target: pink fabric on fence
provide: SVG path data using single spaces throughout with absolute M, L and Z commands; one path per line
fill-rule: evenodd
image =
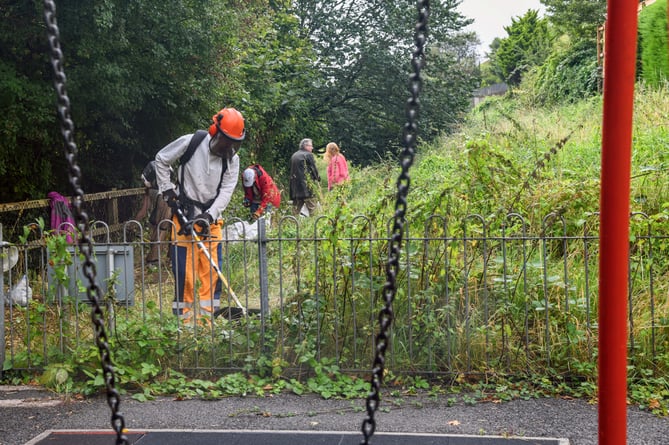
M 50 225 L 51 228 L 55 234 L 67 234 L 66 238 L 68 243 L 74 243 L 75 225 L 74 218 L 72 214 L 70 202 L 67 198 L 56 192 L 50 192 L 46 195 L 50 201 L 51 212 Z

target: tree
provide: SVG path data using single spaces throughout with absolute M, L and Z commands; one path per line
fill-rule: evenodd
M 243 84 L 236 74 L 245 41 L 254 41 L 254 21 L 244 14 L 258 4 L 266 4 L 266 0 L 248 1 L 242 5 L 224 0 L 172 0 L 161 2 L 142 0 L 130 2 L 122 0 L 58 1 L 57 14 L 68 94 L 70 98 L 78 148 L 77 161 L 82 166 L 84 190 L 88 192 L 137 184 L 140 169 L 166 143 L 177 136 L 207 125 L 208 117 L 225 105 L 241 103 Z M 43 19 L 41 2 L 33 0 L 0 0 L 3 19 L 0 24 L 0 66 L 2 93 L 0 100 L 6 113 L 0 131 L 0 172 L 5 171 L 0 197 L 4 201 L 43 197 L 50 190 L 68 191 L 62 152 L 63 143 L 60 135 Z
M 442 43 L 441 46 L 430 51 L 428 55 L 428 63 L 424 71 L 425 81 L 421 102 L 423 130 L 421 136 L 430 141 L 439 134 L 449 132 L 461 123 L 465 112 L 470 109 L 472 97 L 472 93 L 480 84 L 480 69 L 477 62 L 477 52 L 478 38 L 472 34 L 461 33 Z
M 593 42 L 597 39 L 597 28 L 606 21 L 607 1 L 605 0 L 541 0 L 541 2 L 546 8 L 547 15 L 551 23 L 555 27 L 557 34 L 566 34 L 570 36 L 573 41 L 585 40 Z
M 271 169 L 272 176 L 276 179 L 287 175 L 288 160 L 302 138 L 309 136 L 318 140 L 326 134 L 325 122 L 313 115 L 312 90 L 321 83 L 317 67 L 317 57 L 308 38 L 302 31 L 297 16 L 288 12 L 285 5 L 274 2 L 272 7 L 254 15 L 253 19 L 257 32 L 254 38 L 249 40 L 239 67 L 239 75 L 242 85 L 241 89 L 248 136 L 240 155 L 244 163 L 260 163 Z
M 75 0 L 59 1 L 58 14 L 74 118 L 79 137 L 80 159 L 89 192 L 136 184 L 140 169 L 163 145 L 184 132 L 191 133 L 220 107 L 216 102 L 226 95 L 225 81 L 218 66 L 234 59 L 229 47 L 234 47 L 236 36 L 232 31 L 238 25 L 233 14 L 221 15 L 216 7 L 224 3 L 198 0 L 146 1 L 98 0 L 82 3 Z
M 45 185 L 55 182 L 51 166 L 64 167 L 60 151 L 52 147 L 62 147 L 61 137 L 55 124 L 56 118 L 50 67 L 47 63 L 47 43 L 41 24 L 42 19 L 36 2 L 0 0 L 0 80 L 0 102 L 3 112 L 0 130 L 0 202 L 27 199 L 31 197 L 42 197 L 46 195 Z M 67 184 L 64 180 L 58 183 L 63 186 Z
M 522 79 L 523 74 L 533 67 L 540 66 L 549 54 L 551 42 L 547 19 L 539 18 L 537 10 L 528 10 L 524 16 L 512 18 L 512 24 L 504 28 L 508 36 L 500 40 L 498 48 L 490 56 L 494 72 L 499 76 L 500 80 L 504 81 L 511 85 L 519 85 Z
M 351 161 L 360 164 L 368 164 L 397 151 L 405 118 L 405 105 L 408 94 L 406 89 L 413 45 L 413 36 L 417 14 L 413 1 L 389 2 L 385 0 L 358 2 L 351 0 L 324 1 L 320 0 L 297 0 L 292 11 L 297 16 L 305 34 L 313 44 L 320 76 L 319 82 L 311 92 L 311 114 L 314 119 L 323 121 L 328 127 L 327 139 L 315 139 L 316 146 L 322 146 L 330 140 L 337 141 Z M 431 2 L 428 44 L 429 52 L 425 76 L 441 82 L 439 89 L 426 82 L 422 99 L 425 109 L 421 113 L 421 127 L 437 130 L 447 130 L 455 115 L 467 108 L 476 80 L 469 81 L 470 65 L 476 65 L 459 57 L 476 37 L 472 34 L 459 36 L 460 30 L 472 22 L 456 11 L 460 0 L 446 0 Z M 460 70 L 465 64 L 468 70 Z
M 497 36 L 491 43 L 489 47 L 489 51 L 485 55 L 486 59 L 480 65 L 481 87 L 485 87 L 501 82 L 502 80 L 495 70 L 496 67 L 492 64 L 491 59 L 496 51 L 497 51 L 502 40 Z

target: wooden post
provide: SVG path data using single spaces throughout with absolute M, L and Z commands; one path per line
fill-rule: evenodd
M 109 202 L 108 200 L 107 213 L 107 223 L 111 226 L 115 225 L 119 223 L 118 200 L 118 196 L 113 196 Z M 111 191 L 115 191 L 117 189 L 112 187 Z

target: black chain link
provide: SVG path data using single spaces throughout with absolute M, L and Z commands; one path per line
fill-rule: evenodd
M 415 46 L 411 62 L 414 72 L 410 75 L 408 88 L 412 96 L 407 101 L 406 115 L 408 122 L 404 125 L 402 141 L 404 148 L 400 158 L 401 172 L 397 181 L 397 193 L 392 234 L 390 240 L 389 256 L 386 265 L 386 281 L 383 288 L 383 293 L 385 304 L 378 317 L 379 327 L 379 332 L 376 337 L 376 351 L 370 384 L 371 390 L 366 399 L 366 407 L 367 415 L 362 425 L 362 431 L 364 438 L 361 445 L 368 445 L 376 429 L 375 413 L 380 403 L 380 387 L 382 383 L 385 366 L 385 354 L 389 344 L 389 331 L 392 325 L 393 315 L 392 305 L 396 292 L 396 283 L 407 205 L 406 199 L 410 184 L 409 170 L 414 161 L 416 142 L 418 133 L 419 95 L 422 88 L 421 70 L 425 64 L 425 58 L 424 49 L 427 37 L 427 25 L 429 14 L 429 0 L 419 0 L 417 4 L 418 16 L 414 37 Z
M 53 0 L 44 0 L 44 16 L 47 29 L 50 51 L 50 60 L 55 74 L 54 85 L 58 98 L 58 112 L 61 123 L 61 129 L 66 145 L 66 159 L 68 163 L 70 183 L 74 191 L 73 202 L 75 220 L 79 233 L 78 247 L 84 256 L 83 271 L 89 282 L 87 290 L 87 296 L 92 305 L 91 315 L 96 342 L 100 355 L 102 368 L 107 392 L 107 401 L 112 413 L 111 424 L 116 434 L 116 445 L 129 445 L 128 439 L 125 435 L 125 421 L 119 410 L 120 402 L 120 396 L 115 387 L 116 379 L 106 332 L 104 325 L 104 315 L 100 305 L 101 297 L 101 290 L 96 281 L 96 267 L 91 258 L 92 242 L 89 236 L 89 221 L 87 213 L 82 208 L 84 192 L 80 184 L 81 172 L 76 162 L 77 147 L 73 139 L 74 125 L 70 115 L 70 103 L 66 90 L 66 78 L 62 63 L 63 55 L 60 47 L 59 32 L 56 20 L 56 7 Z

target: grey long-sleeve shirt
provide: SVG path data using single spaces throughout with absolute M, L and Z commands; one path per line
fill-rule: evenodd
M 211 215 L 213 220 L 217 220 L 229 203 L 237 183 L 239 172 L 239 158 L 237 154 L 230 160 L 221 182 L 221 172 L 224 167 L 225 160 L 210 153 L 209 144 L 211 137 L 207 134 L 195 150 L 192 157 L 185 166 L 180 166 L 177 175 L 181 181 L 183 167 L 183 188 L 186 196 L 193 200 L 203 203 L 217 197 L 207 212 Z M 182 136 L 168 144 L 156 154 L 156 173 L 158 186 L 161 193 L 170 189 L 177 189 L 170 179 L 169 166 L 177 162 L 185 152 L 193 134 Z M 202 213 L 204 209 L 197 208 L 198 213 Z

